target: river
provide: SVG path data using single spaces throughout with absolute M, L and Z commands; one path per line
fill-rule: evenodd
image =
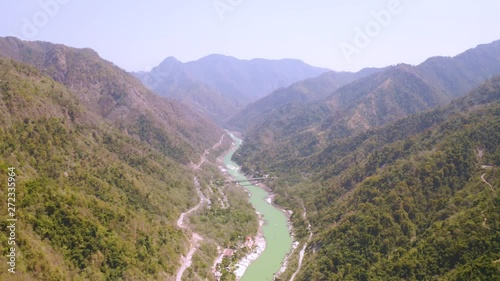
M 289 233 L 287 218 L 283 211 L 270 204 L 266 200 L 269 193 L 261 187 L 253 185 L 247 185 L 247 182 L 243 182 L 242 187 L 246 189 L 251 195 L 249 200 L 256 210 L 263 216 L 264 224 L 262 229 L 267 245 L 262 255 L 249 266 L 240 280 L 243 281 L 269 281 L 273 280 L 274 274 L 280 270 L 281 264 L 292 247 L 292 239 Z M 232 156 L 243 141 L 232 134 L 230 134 L 236 145 L 224 156 L 224 163 L 227 168 L 230 175 L 236 180 L 242 180 L 246 179 L 244 175 L 239 172 L 239 166 L 232 161 Z

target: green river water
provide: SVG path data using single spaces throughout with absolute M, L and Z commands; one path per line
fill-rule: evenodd
M 241 187 L 246 189 L 251 194 L 250 201 L 256 210 L 262 215 L 264 220 L 263 233 L 267 244 L 265 249 L 261 256 L 249 266 L 240 280 L 245 281 L 264 281 L 273 280 L 274 273 L 278 272 L 281 268 L 281 264 L 291 249 L 293 241 L 289 233 L 287 222 L 287 218 L 281 210 L 266 202 L 266 198 L 269 193 L 260 187 L 253 185 L 247 185 L 249 182 L 243 182 Z M 235 144 L 234 148 L 227 153 L 224 158 L 224 163 L 229 173 L 236 180 L 243 180 L 247 178 L 238 171 L 238 165 L 231 160 L 234 153 L 242 143 L 240 139 L 231 134 Z

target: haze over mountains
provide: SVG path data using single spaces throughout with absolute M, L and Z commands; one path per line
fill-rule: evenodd
M 247 122 L 246 127 L 250 128 L 247 132 L 248 139 L 246 148 L 253 151 L 252 155 L 256 157 L 265 157 L 273 161 L 282 160 L 298 156 L 306 156 L 320 150 L 334 139 L 387 124 L 406 116 L 446 104 L 454 98 L 460 97 L 487 79 L 500 73 L 500 40 L 490 44 L 482 45 L 451 58 L 440 57 L 432 58 L 417 66 L 413 66 L 402 64 L 385 68 L 338 88 L 338 80 L 327 80 L 331 85 L 332 92 L 325 91 L 309 103 L 289 101 L 286 97 L 295 93 L 297 85 L 276 92 L 248 107 L 238 117 Z M 301 93 L 318 92 L 313 89 L 325 81 L 326 74 L 310 80 L 311 87 L 303 87 Z M 291 154 L 284 147 L 294 147 L 295 153 Z M 239 124 L 233 121 L 229 124 Z M 265 112 L 259 109 L 266 108 Z
M 261 59 L 243 60 L 221 55 L 210 55 L 196 61 L 183 63 L 172 57 L 165 59 L 161 64 L 150 71 L 133 73 L 147 87 L 160 95 L 178 100 L 222 125 L 230 128 L 246 129 L 256 124 L 258 119 L 266 119 L 266 114 L 285 105 L 311 103 L 330 97 L 330 105 L 337 103 L 339 108 L 348 107 L 350 103 L 357 103 L 358 99 L 376 90 L 387 93 L 391 88 L 407 92 L 418 91 L 423 89 L 403 89 L 397 87 L 424 87 L 428 93 L 428 100 L 413 100 L 409 97 L 402 98 L 416 107 L 406 113 L 400 113 L 389 105 L 378 104 L 390 111 L 394 110 L 394 117 L 386 116 L 384 112 L 379 112 L 388 120 L 394 120 L 404 115 L 445 103 L 454 97 L 463 94 L 498 71 L 496 63 L 498 59 L 496 54 L 498 42 L 476 47 L 455 57 L 434 57 L 417 66 L 401 65 L 380 69 L 368 68 L 355 73 L 329 71 L 325 69 L 312 67 L 300 61 L 289 59 L 273 61 Z M 354 116 L 350 126 L 368 127 L 374 125 L 363 119 L 376 117 L 363 116 L 362 112 L 371 110 L 362 108 L 367 106 L 366 102 L 361 102 L 358 109 L 353 109 Z M 386 101 L 393 104 L 392 97 L 386 95 Z M 372 74 L 383 70 L 377 79 Z M 369 80 L 359 81 L 359 79 L 371 75 Z M 357 82 L 340 90 L 339 88 L 352 82 Z M 347 99 L 342 101 L 336 100 L 335 96 Z
M 158 66 L 154 68 L 149 72 L 139 72 L 133 74 L 138 78 L 150 89 L 162 96 L 176 99 L 209 116 L 222 124 L 249 103 L 263 97 L 281 87 L 286 87 L 295 82 L 320 75 L 328 70 L 307 65 L 301 61 L 292 59 L 272 60 L 259 59 L 247 60 L 240 60 L 233 57 L 220 55 L 210 55 L 195 61 L 183 63 L 172 57 L 167 58 Z
M 301 244 L 290 256 L 288 267 L 277 280 L 289 280 L 296 270 L 296 280 L 496 280 L 500 275 L 500 199 L 500 41 L 478 46 L 454 57 L 433 57 L 416 66 L 402 64 L 380 68 L 368 68 L 355 73 L 331 71 L 310 66 L 298 60 L 242 60 L 220 55 L 211 55 L 194 62 L 183 63 L 170 56 L 150 72 L 128 73 L 102 58 L 94 51 L 45 42 L 30 42 L 9 37 L 0 39 L 0 168 L 16 166 L 19 226 L 16 231 L 22 255 L 15 280 L 172 280 L 191 248 L 196 251 L 191 265 L 183 276 L 195 280 L 216 280 L 211 267 L 223 247 L 236 248 L 239 240 L 257 231 L 257 218 L 240 187 L 228 189 L 214 161 L 232 144 L 229 138 L 223 139 L 223 127 L 240 130 L 245 139 L 234 158 L 249 175 L 271 174 L 265 183 L 275 195 L 274 202 L 289 210 L 295 239 Z M 182 213 L 206 200 L 212 203 L 193 211 L 185 222 L 204 238 L 197 249 L 189 241 L 190 233 L 176 225 Z M 0 267 L 0 279 L 11 280 L 4 262 Z M 0 243 L 7 243 L 6 232 L 0 232 Z M 0 192 L 0 201 L 7 202 L 6 192 Z M 0 182 L 7 182 L 6 173 L 1 173 Z
M 300 81 L 287 88 L 281 88 L 261 99 L 248 105 L 228 122 L 229 126 L 240 129 L 247 129 L 261 120 L 264 120 L 269 112 L 289 104 L 306 104 L 321 100 L 329 95 L 334 91 L 340 87 L 361 78 L 377 72 L 381 70 L 376 68 L 368 68 L 355 73 L 347 72 L 340 72 L 330 71 L 316 77 Z

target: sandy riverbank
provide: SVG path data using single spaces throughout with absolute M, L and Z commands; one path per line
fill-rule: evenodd
M 257 212 L 256 212 L 259 217 L 259 227 L 258 232 L 255 238 L 255 247 L 252 252 L 247 255 L 243 258 L 235 265 L 236 269 L 234 272 L 238 281 L 244 274 L 247 269 L 251 263 L 257 259 L 264 251 L 266 247 L 266 241 L 262 231 L 262 227 L 264 223 L 262 216 Z
M 251 253 L 248 254 L 243 258 L 235 264 L 235 269 L 234 274 L 236 275 L 236 279 L 239 280 L 244 274 L 250 264 L 260 257 L 260 256 L 264 251 L 266 247 L 266 241 L 262 231 L 262 227 L 264 224 L 264 220 L 260 214 L 260 213 L 256 212 L 259 218 L 259 226 L 255 240 L 254 238 L 255 243 L 254 244 L 255 246 Z M 232 177 L 224 167 L 221 159 L 219 167 L 220 171 L 225 175 L 227 179 L 232 180 Z M 247 193 L 249 192 L 245 190 Z
M 237 280 L 241 279 L 250 264 L 259 258 L 266 248 L 266 242 L 265 238 L 263 234 L 262 227 L 264 224 L 264 220 L 260 213 L 256 212 L 259 218 L 259 227 L 256 235 L 254 241 L 254 248 L 251 253 L 247 254 L 245 257 L 238 261 L 235 265 L 236 270 L 234 272 Z M 217 161 L 219 169 L 229 181 L 234 179 L 229 173 L 228 169 L 239 170 L 234 167 L 225 167 L 224 164 L 223 157 L 218 157 Z M 224 153 L 221 155 L 224 155 L 234 147 L 235 143 L 233 142 L 231 147 Z M 250 193 L 246 190 L 245 190 L 249 195 L 250 197 Z

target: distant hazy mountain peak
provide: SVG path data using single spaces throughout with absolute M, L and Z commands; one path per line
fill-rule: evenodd
M 170 56 L 168 57 L 162 61 L 158 67 L 163 68 L 161 67 L 169 66 L 169 67 L 173 65 L 181 65 L 182 63 L 174 57 L 172 56 Z
M 234 58 L 236 57 L 220 54 L 211 54 L 192 62 L 188 62 L 188 63 L 207 62 L 211 62 L 230 61 L 236 61 L 240 59 Z
M 263 97 L 279 88 L 287 87 L 298 81 L 318 76 L 330 70 L 311 66 L 298 59 L 290 59 L 270 60 L 261 58 L 248 60 L 241 60 L 231 56 L 219 54 L 211 54 L 194 61 L 183 63 L 171 57 L 167 58 L 158 66 L 146 73 L 142 72 L 133 74 L 138 78 L 150 89 L 163 96 L 179 100 L 222 124 L 249 103 Z
M 425 63 L 433 64 L 437 64 L 445 62 L 452 59 L 452 57 L 450 56 L 434 56 L 436 57 L 432 57 L 425 60 L 422 64 L 427 64 Z
M 478 50 L 489 49 L 493 47 L 499 47 L 500 45 L 500 39 L 498 40 L 492 41 L 491 43 L 479 44 L 474 48 L 472 48 L 468 50 L 463 53 L 462 54 L 468 53 L 468 52 L 476 50 L 476 51 Z M 456 56 L 460 56 L 461 54 L 460 54 Z
M 395 64 L 395 68 L 401 70 L 409 70 L 413 68 L 415 66 L 408 64 L 404 63 L 400 63 L 396 65 Z

